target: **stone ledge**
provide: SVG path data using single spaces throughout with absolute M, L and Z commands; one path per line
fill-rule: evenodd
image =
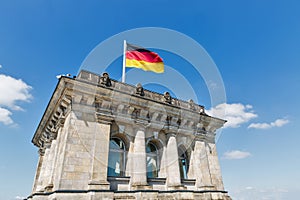
M 131 190 L 134 191 L 146 191 L 144 190 L 149 191 L 153 191 L 152 188 L 152 186 L 150 185 L 131 185 Z
M 231 200 L 226 191 L 220 191 L 216 190 L 208 191 L 201 191 L 179 190 L 166 191 L 150 190 L 146 190 L 124 191 L 117 191 L 115 192 L 107 190 L 57 190 L 57 191 L 42 193 L 35 193 L 31 195 L 25 200 L 43 199 L 49 199 L 47 198 L 53 195 L 56 195 L 57 199 L 72 200 L 78 200 L 76 199 L 84 200 L 90 200 L 91 196 L 97 197 L 101 197 L 106 196 L 106 199 L 139 199 L 140 195 L 145 199 L 153 199 L 153 197 L 156 199 L 177 199 L 186 199 L 193 200 L 191 199 L 206 200 Z M 76 198 L 76 193 L 79 196 Z
M 99 181 L 91 180 L 90 182 L 89 180 L 88 186 L 89 190 L 109 190 L 110 188 L 110 183 L 106 181 Z

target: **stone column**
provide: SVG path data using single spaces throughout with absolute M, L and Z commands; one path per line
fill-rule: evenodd
M 51 136 L 53 140 L 52 139 L 52 143 L 51 148 L 53 148 L 53 152 L 54 150 L 52 157 L 53 160 L 51 168 L 50 177 L 47 187 L 49 191 L 51 188 L 53 191 L 55 177 L 57 165 L 58 160 L 59 142 L 57 139 L 58 138 L 60 139 L 59 135 L 60 136 L 62 132 L 63 123 L 61 126 L 62 127 L 58 129 L 58 132 L 56 136 L 53 134 L 55 134 L 54 132 Z
M 122 131 L 119 131 L 120 133 L 125 134 L 128 140 L 126 145 L 130 145 L 128 146 L 126 146 L 126 150 L 128 150 L 127 154 L 126 155 L 126 163 L 125 172 L 125 176 L 130 177 L 133 171 L 133 166 L 134 142 L 134 134 L 135 136 L 134 130 L 132 125 L 128 125 L 121 127 L 120 129 L 121 125 L 119 125 L 119 130 L 122 129 Z
M 158 177 L 161 178 L 166 178 L 167 176 L 167 154 L 166 156 L 167 152 L 167 139 L 166 135 L 162 133 L 162 134 L 157 133 L 158 136 L 159 134 L 159 138 L 157 135 L 157 138 L 161 140 L 162 142 L 163 140 L 163 143 L 161 149 L 159 149 L 160 155 L 160 168 L 158 173 Z
M 41 184 L 42 184 L 41 180 L 40 176 L 41 178 L 41 171 L 44 157 L 44 153 L 45 153 L 44 149 L 40 149 L 38 153 L 39 153 L 39 157 L 36 173 L 35 177 L 34 182 L 32 193 L 34 193 L 38 191 L 38 188 L 41 188 Z
M 50 149 L 49 148 L 45 148 L 44 150 L 42 162 L 40 168 L 39 176 L 38 178 L 38 182 L 36 186 L 36 191 L 40 192 L 44 192 L 45 190 L 45 189 L 47 182 L 47 169 L 49 158 Z
M 149 189 L 149 187 L 147 183 L 147 176 L 146 159 L 145 138 L 145 128 L 141 126 L 138 126 L 136 130 L 136 134 L 134 139 L 134 143 L 132 159 L 132 166 L 131 181 L 131 185 L 132 189 L 136 190 L 137 189 Z
M 45 174 L 45 191 L 50 192 L 52 190 L 53 186 L 53 176 L 55 168 L 56 155 L 57 149 L 57 145 L 56 140 L 52 140 L 49 152 L 49 157 L 47 163 L 47 165 L 45 171 L 46 171 Z
M 55 167 L 55 171 L 53 174 L 53 190 L 68 189 L 64 184 L 62 179 L 64 171 L 63 169 L 65 164 L 67 164 L 67 159 L 68 159 L 66 154 L 67 150 L 67 143 L 70 133 L 71 135 L 74 131 L 74 127 L 76 118 L 76 116 L 72 110 L 66 117 L 65 123 L 60 129 L 56 139 L 57 141 L 57 155 Z M 68 179 L 66 182 L 70 182 Z
M 212 185 L 209 165 L 205 144 L 205 142 L 196 139 L 194 144 L 194 148 L 191 154 L 189 175 L 188 173 L 189 178 L 193 178 L 196 179 L 196 189 L 199 190 L 209 190 L 214 189 Z
M 168 137 L 166 152 L 166 157 L 167 177 L 167 185 L 169 189 L 177 189 L 181 186 L 181 182 L 179 166 L 178 155 L 177 143 L 176 139 L 176 135 L 173 133 L 168 133 L 167 137 Z
M 207 155 L 208 159 L 210 172 L 211 176 L 212 184 L 217 190 L 219 190 L 223 191 L 224 189 L 221 173 L 221 171 L 220 167 L 215 143 L 207 143 L 206 148 Z
M 161 159 L 160 165 L 159 176 L 161 178 L 166 178 L 167 176 L 167 154 L 166 156 L 167 152 L 167 148 L 166 145 L 164 145 L 162 150 Z
M 110 128 L 110 123 L 99 123 L 95 124 L 96 128 L 94 134 L 94 138 L 92 150 L 92 159 L 91 178 L 89 182 L 89 189 L 109 190 L 110 188 L 109 182 L 107 180 L 108 156 L 109 154 Z
M 129 144 L 129 148 L 127 154 L 126 170 L 126 171 L 125 175 L 129 177 L 131 177 L 131 175 L 133 172 L 133 166 L 134 150 L 134 145 L 133 138 L 130 138 Z

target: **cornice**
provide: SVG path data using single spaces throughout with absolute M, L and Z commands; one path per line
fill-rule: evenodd
M 223 126 L 226 121 L 221 119 L 208 116 L 205 112 L 203 106 L 196 104 L 192 101 L 187 102 L 182 100 L 176 99 L 167 94 L 160 94 L 143 89 L 140 84 L 135 86 L 109 79 L 101 79 L 102 77 L 96 74 L 85 71 L 81 71 L 77 78 L 61 77 L 58 83 L 42 118 L 32 140 L 37 147 L 44 148 L 51 140 L 56 138 L 59 128 L 63 126 L 66 117 L 71 110 L 78 112 L 87 113 L 94 116 L 95 122 L 111 124 L 114 120 L 129 124 L 143 124 L 148 127 L 162 127 L 173 132 L 179 132 L 188 134 L 192 133 L 196 136 L 203 135 L 208 135 L 213 138 L 216 130 Z M 109 83 L 105 82 L 109 80 Z

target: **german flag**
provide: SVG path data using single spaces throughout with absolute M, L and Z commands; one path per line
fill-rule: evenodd
M 163 73 L 164 71 L 164 66 L 162 58 L 156 53 L 146 49 L 133 45 L 127 43 L 126 48 L 126 67 L 140 68 L 146 71 L 151 71 L 157 73 Z

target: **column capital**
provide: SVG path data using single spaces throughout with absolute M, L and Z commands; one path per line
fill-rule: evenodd
M 198 135 L 194 137 L 194 141 L 197 141 L 204 142 L 206 138 L 204 137 L 206 136 L 202 136 Z
M 169 132 L 166 134 L 167 138 L 167 142 L 171 137 L 175 137 L 176 139 L 177 133 L 171 132 Z
M 40 156 L 44 156 L 45 152 L 45 148 L 41 147 L 40 149 L 39 147 L 38 153 Z
M 146 131 L 147 128 L 150 127 L 150 123 L 146 122 L 148 121 L 142 120 L 134 120 L 134 130 L 138 131 L 136 130 Z
M 107 124 L 107 125 L 111 125 L 113 120 L 114 120 L 113 116 L 100 113 L 96 113 L 96 119 L 98 123 Z

